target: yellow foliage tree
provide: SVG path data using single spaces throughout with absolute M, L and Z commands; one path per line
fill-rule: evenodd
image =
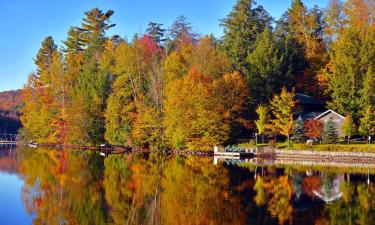
M 270 102 L 272 113 L 274 117 L 271 121 L 272 125 L 272 129 L 277 133 L 278 133 L 287 137 L 289 142 L 290 133 L 291 134 L 293 130 L 294 119 L 293 118 L 293 111 L 296 104 L 295 100 L 294 99 L 294 92 L 287 92 L 286 88 L 283 88 L 281 93 L 279 94 L 281 95 L 275 95 L 271 102 Z
M 164 119 L 165 135 L 170 144 L 175 148 L 181 149 L 186 148 L 192 150 L 210 150 L 213 146 L 221 144 L 227 140 L 230 128 L 226 122 L 214 93 L 212 80 L 200 73 L 193 67 L 187 75 L 180 79 L 174 81 L 167 85 L 166 90 L 164 106 L 165 120 Z

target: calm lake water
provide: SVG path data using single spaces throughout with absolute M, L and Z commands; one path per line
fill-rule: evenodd
M 132 224 L 137 225 L 148 224 L 183 225 L 196 224 L 202 225 L 231 224 L 338 224 L 375 224 L 375 184 L 374 167 L 363 165 L 351 167 L 343 166 L 338 167 L 317 165 L 312 166 L 294 165 L 263 165 L 252 162 L 214 160 L 210 157 L 194 157 L 184 158 L 175 156 L 163 157 L 154 155 L 114 155 L 104 158 L 97 153 L 83 152 L 75 150 L 17 149 L 0 148 L 0 224 L 81 224 L 85 225 L 106 224 Z

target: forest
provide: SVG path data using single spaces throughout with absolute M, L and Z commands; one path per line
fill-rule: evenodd
M 1 101 L 0 108 L 0 139 L 2 139 L 8 134 L 17 134 L 18 130 L 20 129 L 21 125 L 19 118 L 19 110 L 22 106 L 22 91 L 20 90 L 16 90 L 14 91 L 10 91 L 0 92 L 0 103 Z
M 147 147 L 151 149 L 168 148 L 194 150 L 210 150 L 215 145 L 223 145 L 251 137 L 254 132 L 282 135 L 289 138 L 296 124 L 296 102 L 293 95 L 297 92 L 312 96 L 324 102 L 328 107 L 347 117 L 362 135 L 375 135 L 375 2 L 370 0 L 331 0 L 326 8 L 314 7 L 309 9 L 299 0 L 293 0 L 290 6 L 280 19 L 276 20 L 260 5 L 252 0 L 238 0 L 226 17 L 218 21 L 224 32 L 223 37 L 215 37 L 211 34 L 200 34 L 193 32 L 193 26 L 186 17 L 180 16 L 167 28 L 157 22 L 150 22 L 145 33 L 135 34 L 132 40 L 127 40 L 118 35 L 109 36 L 105 33 L 116 25 L 110 20 L 115 11 L 103 11 L 97 8 L 85 12 L 81 25 L 71 27 L 62 45 L 58 47 L 51 35 L 45 38 L 35 58 L 36 71 L 30 74 L 23 90 L 24 105 L 21 110 L 21 120 L 23 127 L 20 133 L 23 138 L 41 143 L 84 145 L 93 146 L 103 143 L 133 147 Z

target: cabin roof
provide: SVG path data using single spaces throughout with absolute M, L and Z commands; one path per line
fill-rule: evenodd
M 299 100 L 300 103 L 303 104 L 319 105 L 323 105 L 323 103 L 319 100 L 308 95 L 303 94 L 299 93 L 296 93 L 295 96 L 296 99 Z
M 331 113 L 338 115 L 340 118 L 344 119 L 345 117 L 338 113 L 330 109 L 322 113 L 313 119 L 319 119 L 328 114 Z

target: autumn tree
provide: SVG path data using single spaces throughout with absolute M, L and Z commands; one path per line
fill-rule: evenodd
M 258 116 L 258 120 L 255 121 L 258 131 L 258 134 L 262 136 L 262 142 L 264 138 L 264 135 L 268 132 L 270 128 L 269 123 L 270 118 L 267 107 L 263 105 L 259 105 L 256 111 L 256 112 Z
M 59 142 L 59 123 L 61 119 L 61 109 L 63 109 L 63 96 L 64 96 L 62 88 L 64 84 L 62 83 L 64 78 L 61 55 L 57 51 L 57 47 L 54 42 L 52 37 L 49 36 L 43 41 L 41 46 L 35 59 L 35 64 L 37 67 L 37 73 L 30 76 L 27 84 L 24 90 L 24 99 L 25 105 L 22 110 L 21 120 L 24 127 L 22 132 L 25 136 L 26 139 L 32 139 L 39 142 L 43 142 L 54 143 Z
M 371 1 L 360 1 L 348 0 L 343 6 L 343 11 L 345 18 L 342 22 L 342 27 L 338 32 L 337 37 L 332 44 L 331 56 L 332 74 L 329 80 L 329 87 L 332 94 L 332 100 L 329 104 L 329 106 L 340 113 L 348 113 L 352 115 L 354 120 L 358 120 L 361 116 L 362 112 L 364 112 L 366 107 L 363 102 L 367 102 L 374 97 L 374 91 L 367 85 L 371 85 L 371 74 L 374 67 L 375 33 L 373 18 L 374 12 L 374 3 Z M 367 98 L 369 100 L 363 100 Z
M 230 71 L 230 65 L 228 57 L 222 52 L 218 50 L 218 47 L 213 36 L 206 36 L 201 38 L 197 44 L 192 47 L 192 49 L 190 61 L 190 65 L 194 66 L 200 72 L 213 79 L 217 79 L 222 77 L 226 73 Z
M 182 149 L 186 148 L 190 150 L 209 150 L 213 146 L 222 144 L 228 139 L 229 129 L 229 125 L 224 123 L 224 116 L 220 110 L 218 103 L 213 94 L 212 80 L 200 73 L 193 67 L 187 75 L 182 78 L 168 84 L 166 88 L 166 99 L 164 104 L 165 110 L 165 120 L 164 122 L 166 138 L 174 148 Z
M 375 135 L 375 111 L 373 108 L 369 107 L 367 107 L 364 112 L 362 117 L 360 118 L 359 133 L 365 136 Z
M 350 137 L 355 134 L 356 130 L 356 126 L 354 122 L 352 117 L 349 115 L 348 114 L 344 120 L 343 124 L 341 125 L 341 129 L 343 133 L 347 138 L 348 142 L 348 145 L 350 142 Z
M 224 123 L 230 126 L 229 140 L 234 141 L 239 138 L 243 138 L 245 133 L 247 133 L 248 129 L 251 127 L 250 122 L 247 118 L 250 92 L 249 92 L 246 80 L 240 73 L 235 71 L 231 73 L 226 73 L 220 78 L 213 81 L 213 88 L 214 96 L 216 100 L 219 111 L 223 114 L 225 119 Z
M 310 119 L 305 122 L 304 121 L 304 125 L 305 135 L 310 138 L 315 139 L 319 139 L 321 138 L 323 134 L 323 130 L 324 126 L 322 122 L 320 120 Z
M 109 97 L 107 103 L 107 108 L 105 112 L 106 124 L 105 122 L 106 130 L 105 137 L 107 141 L 111 144 L 124 145 L 128 145 L 132 141 L 131 135 L 135 111 L 135 106 L 131 83 L 130 79 L 126 75 L 122 75 L 117 78 L 113 84 L 113 93 Z
M 294 99 L 294 92 L 288 92 L 284 87 L 279 95 L 275 95 L 270 103 L 271 110 L 273 117 L 271 120 L 272 125 L 272 129 L 277 133 L 278 133 L 287 137 L 289 142 L 290 135 L 292 134 L 294 122 L 293 115 L 293 111 L 296 104 L 295 100 Z

